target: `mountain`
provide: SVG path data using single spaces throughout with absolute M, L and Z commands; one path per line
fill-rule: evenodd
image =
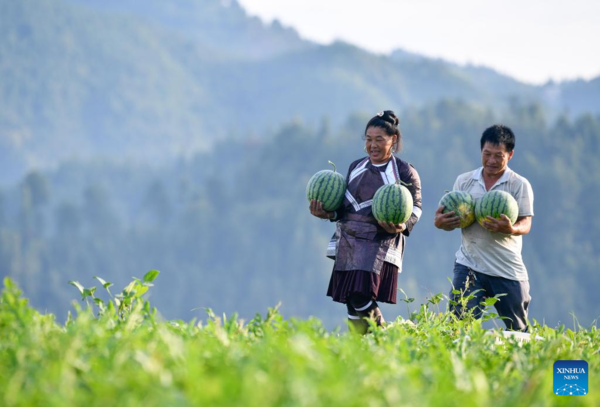
M 201 44 L 212 53 L 229 56 L 236 59 L 260 59 L 296 50 L 305 49 L 315 45 L 301 39 L 294 29 L 283 27 L 276 19 L 268 27 L 259 18 L 250 16 L 235 0 L 179 0 L 175 2 L 167 2 L 159 0 L 104 0 L 100 2 L 93 0 L 67 0 L 72 3 L 85 5 L 91 8 L 112 12 L 141 20 L 170 31 Z
M 12 182 L 28 169 L 54 165 L 67 158 L 105 157 L 120 160 L 158 161 L 212 147 L 215 141 L 227 136 L 256 137 L 295 117 L 313 125 L 328 117 L 332 124 L 340 124 L 353 112 L 371 112 L 391 108 L 397 111 L 445 99 L 455 99 L 503 112 L 515 103 L 540 103 L 550 114 L 600 112 L 600 79 L 534 86 L 521 83 L 487 68 L 457 65 L 400 51 L 388 56 L 373 54 L 349 44 L 338 42 L 325 46 L 303 40 L 295 31 L 276 22 L 267 24 L 247 14 L 235 0 L 183 0 L 175 2 L 152 0 L 44 0 L 0 1 L 0 183 Z
M 543 86 L 541 89 L 544 100 L 556 109 L 562 112 L 567 112 L 573 115 L 579 115 L 590 112 L 598 114 L 600 111 L 600 76 L 596 78 L 588 81 L 584 80 L 567 81 L 559 83 L 550 82 Z
M 468 89 L 476 89 L 485 95 L 485 102 L 491 106 L 495 104 L 517 99 L 522 103 L 539 103 L 543 105 L 551 116 L 567 113 L 573 116 L 577 116 L 588 113 L 600 114 L 600 76 L 591 80 L 584 80 L 566 81 L 557 83 L 551 81 L 541 86 L 529 85 L 484 66 L 467 65 L 463 66 L 441 59 L 429 58 L 421 55 L 400 50 L 396 50 L 390 54 L 390 58 L 402 64 L 405 68 L 415 72 L 429 72 L 433 83 L 437 83 L 442 77 L 453 77 L 458 85 L 462 79 L 459 89 L 453 89 L 455 95 L 470 97 L 464 94 Z M 422 83 L 419 89 L 427 90 L 427 83 Z
M 196 80 L 182 62 L 182 56 L 193 52 L 196 70 L 201 71 L 206 63 L 204 57 L 210 55 L 195 43 L 185 41 L 169 32 L 120 15 L 100 13 L 58 1 L 25 1 L 4 1 L 0 3 L 0 36 L 0 112 L 2 155 L 12 154 L 12 163 L 24 167 L 43 165 L 71 156 L 86 157 L 97 154 L 112 156 L 142 152 L 150 158 L 166 153 L 180 152 L 189 145 L 199 149 L 204 143 L 199 133 L 210 129 L 199 112 L 207 108 L 209 91 L 204 84 Z M 13 172 L 3 164 L 2 174 Z
M 483 99 L 478 100 L 494 107 L 494 104 L 506 102 L 509 98 L 518 95 L 521 100 L 528 101 L 534 101 L 539 99 L 539 93 L 536 87 L 522 83 L 508 76 L 501 74 L 490 68 L 470 65 L 463 66 L 441 59 L 431 58 L 401 50 L 395 50 L 390 54 L 390 58 L 412 74 L 417 74 L 420 81 L 418 88 L 420 92 L 425 92 L 432 97 L 439 96 L 441 92 L 438 86 L 443 85 L 445 91 L 458 97 L 473 100 L 478 97 Z M 440 83 L 440 79 L 445 79 L 447 83 Z

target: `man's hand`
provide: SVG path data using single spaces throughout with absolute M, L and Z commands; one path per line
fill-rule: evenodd
M 322 202 L 313 199 L 313 200 L 310 201 L 309 208 L 312 215 L 319 218 L 324 219 L 333 219 L 336 213 L 332 212 L 328 212 L 324 210 L 322 206 Z
M 390 222 L 386 222 L 378 221 L 379 225 L 387 232 L 391 234 L 396 234 L 401 233 L 406 229 L 406 225 L 404 224 L 399 224 L 397 225 Z
M 443 214 L 444 206 L 440 206 L 437 210 L 435 214 L 434 221 L 434 225 L 439 229 L 450 231 L 460 226 L 460 217 L 456 216 L 454 210 Z
M 514 232 L 513 226 L 511 221 L 505 214 L 501 214 L 501 218 L 497 219 L 490 216 L 488 216 L 484 219 L 482 223 L 484 228 L 491 232 L 495 232 L 504 234 L 508 235 L 512 235 Z

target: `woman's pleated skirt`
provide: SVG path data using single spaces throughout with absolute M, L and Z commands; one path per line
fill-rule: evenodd
M 361 270 L 341 271 L 334 270 L 332 274 L 327 292 L 327 296 L 331 296 L 334 302 L 346 303 L 348 297 L 352 294 L 360 294 L 378 302 L 396 304 L 398 280 L 398 267 L 386 262 L 383 266 L 380 274 Z

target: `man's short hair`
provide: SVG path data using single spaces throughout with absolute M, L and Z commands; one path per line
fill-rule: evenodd
M 481 151 L 487 141 L 488 142 L 494 145 L 499 145 L 503 144 L 509 153 L 513 151 L 515 146 L 515 136 L 512 130 L 508 127 L 500 124 L 496 124 L 488 128 L 483 132 L 480 143 L 481 143 Z

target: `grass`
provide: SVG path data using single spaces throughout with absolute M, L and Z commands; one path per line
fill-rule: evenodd
M 209 310 L 206 321 L 162 321 L 143 296 L 157 274 L 134 280 L 121 294 L 106 301 L 96 300 L 93 289 L 78 288 L 88 306 L 76 306 L 76 313 L 63 325 L 56 322 L 53 315 L 43 315 L 31 308 L 14 283 L 6 278 L 0 301 L 0 405 L 11 406 L 119 405 L 180 406 L 196 405 L 209 406 L 332 406 L 425 406 L 497 406 L 600 405 L 599 353 L 600 335 L 596 327 L 569 329 L 561 326 L 554 329 L 534 323 L 531 331 L 545 339 L 521 343 L 512 339 L 503 339 L 501 332 L 484 330 L 479 321 L 455 319 L 450 313 L 434 310 L 432 304 L 424 304 L 412 317 L 412 322 L 398 319 L 385 330 L 377 329 L 363 337 L 347 332 L 327 331 L 318 319 L 285 319 L 274 309 L 245 323 L 236 317 L 218 317 Z M 589 394 L 585 396 L 556 396 L 553 392 L 553 363 L 557 360 L 586 360 L 589 364 Z M 98 279 L 108 291 L 111 284 Z

